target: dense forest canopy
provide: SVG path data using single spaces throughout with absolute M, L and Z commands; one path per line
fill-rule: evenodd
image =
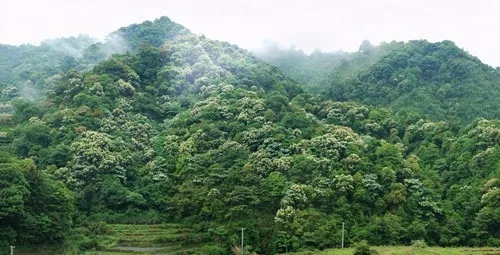
M 225 42 L 214 41 L 195 34 L 165 17 L 122 28 L 111 34 L 106 42 L 97 42 L 84 36 L 46 41 L 39 46 L 0 46 L 0 213 L 0 243 L 4 248 L 13 243 L 20 245 L 62 244 L 77 236 L 82 250 L 98 247 L 96 222 L 135 224 L 183 222 L 203 234 L 202 243 L 211 249 L 200 249 L 199 254 L 215 250 L 225 255 L 239 240 L 239 229 L 244 225 L 249 250 L 264 254 L 306 249 L 321 249 L 338 246 L 341 238 L 339 228 L 345 222 L 347 245 L 364 239 L 375 245 L 409 244 L 416 240 L 424 240 L 427 244 L 446 246 L 500 246 L 500 94 L 500 74 L 448 41 L 433 43 L 425 41 L 395 42 L 374 46 L 365 41 L 356 53 L 314 53 L 309 55 L 293 50 L 260 55 L 268 64 L 250 52 Z
M 457 121 L 466 124 L 479 117 L 499 119 L 500 73 L 456 46 L 452 41 L 430 43 L 424 40 L 417 41 L 383 43 L 378 46 L 373 46 L 367 40 L 362 43 L 357 53 L 325 53 L 317 51 L 309 55 L 293 49 L 281 49 L 273 47 L 257 53 L 265 60 L 278 66 L 288 76 L 303 84 L 314 95 L 337 101 L 353 101 L 368 105 L 391 108 L 395 113 L 408 112 L 417 113 L 433 120 Z

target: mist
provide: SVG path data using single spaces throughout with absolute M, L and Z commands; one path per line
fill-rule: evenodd
M 18 85 L 19 91 L 19 96 L 23 98 L 27 99 L 30 101 L 36 101 L 40 99 L 41 99 L 42 95 L 41 90 L 34 85 L 31 81 L 27 81 L 23 84 Z
M 86 33 L 95 38 L 101 38 L 122 26 L 166 16 L 186 27 L 196 34 L 203 34 L 212 39 L 227 41 L 249 50 L 260 48 L 263 40 L 268 40 L 284 45 L 294 45 L 308 54 L 319 48 L 323 52 L 341 51 L 354 52 L 362 40 L 367 39 L 376 44 L 383 42 L 416 40 L 423 39 L 433 42 L 451 40 L 489 65 L 500 66 L 500 52 L 496 50 L 500 42 L 500 37 L 494 32 L 500 19 L 498 13 L 500 2 L 481 0 L 474 2 L 416 0 L 400 1 L 389 0 L 373 1 L 361 0 L 338 2 L 320 0 L 298 1 L 277 0 L 273 1 L 256 0 L 247 2 L 239 1 L 217 0 L 206 2 L 193 0 L 151 1 L 147 3 L 127 0 L 121 5 L 94 0 L 78 3 L 78 8 L 73 4 L 60 0 L 42 2 L 7 1 L 8 12 L 0 17 L 1 30 L 0 43 L 9 44 L 32 43 L 47 38 L 62 37 L 79 33 Z M 87 13 L 92 13 L 92 19 L 88 17 Z M 120 49 L 120 43 L 114 49 Z M 32 8 L 25 8 L 28 4 Z
M 107 57 L 112 56 L 110 55 L 114 54 L 124 53 L 131 50 L 125 39 L 120 35 L 117 33 L 112 33 L 105 38 L 103 42 L 103 46 L 101 48 L 102 53 Z
M 46 46 L 53 50 L 75 58 L 81 58 L 83 55 L 83 50 L 90 46 L 98 41 L 97 39 L 93 38 L 88 35 L 80 35 L 76 37 L 59 38 L 55 39 L 47 39 L 41 42 L 41 47 Z
M 319 55 L 326 55 L 338 57 L 341 56 L 345 56 L 350 53 L 343 50 L 328 51 L 322 50 L 318 48 L 312 50 L 306 51 L 300 48 L 293 44 L 287 46 L 274 41 L 264 40 L 259 47 L 250 49 L 250 51 L 259 57 L 267 61 L 271 61 L 276 60 L 286 55 L 286 56 L 299 57 L 299 58 L 303 57 Z

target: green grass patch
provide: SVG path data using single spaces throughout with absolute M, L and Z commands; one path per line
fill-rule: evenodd
M 97 238 L 98 242 L 97 249 L 93 251 L 87 251 L 86 255 L 98 255 L 129 254 L 166 254 L 170 255 L 183 254 L 191 254 L 200 248 L 203 243 L 204 239 L 202 234 L 194 233 L 190 227 L 178 224 L 137 225 L 121 224 L 106 224 L 104 232 Z
M 410 246 L 383 246 L 379 247 L 371 247 L 375 250 L 381 255 L 500 255 L 500 248 L 492 248 L 488 247 L 478 248 L 458 247 L 454 248 L 434 247 L 419 248 Z M 300 255 L 352 255 L 354 250 L 353 248 L 349 248 L 345 249 L 329 249 L 322 251 L 308 251 L 293 253 L 291 254 Z

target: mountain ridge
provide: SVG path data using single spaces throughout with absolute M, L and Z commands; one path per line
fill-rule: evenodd
M 483 117 L 492 119 L 499 118 L 497 110 L 500 106 L 496 99 L 500 96 L 497 92 L 500 88 L 500 80 L 497 71 L 456 46 L 453 42 L 449 41 L 430 43 L 424 40 L 419 41 L 395 42 L 374 47 L 368 43 L 361 46 L 359 52 L 338 56 L 336 63 L 323 70 L 315 79 L 305 80 L 306 85 L 313 94 L 338 101 L 354 101 L 366 104 L 391 108 L 394 112 L 411 111 L 435 120 L 457 120 L 466 123 L 477 117 Z M 288 71 L 293 69 L 293 60 L 287 64 L 287 55 L 283 54 L 282 60 L 274 60 L 278 65 L 283 61 L 282 68 L 292 77 L 301 80 L 300 76 Z M 356 62 L 361 58 L 368 59 L 360 65 Z M 308 65 L 314 66 L 323 64 L 314 62 Z M 310 56 L 308 61 L 312 61 L 315 56 Z M 354 64 L 354 72 L 350 66 Z M 482 101 L 481 105 L 476 103 Z

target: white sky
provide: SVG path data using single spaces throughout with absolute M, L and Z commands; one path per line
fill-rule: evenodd
M 205 34 L 208 38 L 227 41 L 248 49 L 259 48 L 264 40 L 274 41 L 285 46 L 293 45 L 307 52 L 317 49 L 325 51 L 343 50 L 356 52 L 363 39 L 368 39 L 374 44 L 386 41 L 405 41 L 413 39 L 426 39 L 430 41 L 453 40 L 460 47 L 477 56 L 484 62 L 493 66 L 500 66 L 500 1 L 493 0 L 313 0 L 138 0 L 4 0 L 0 4 L 0 43 L 7 44 L 38 43 L 43 39 L 86 34 L 101 38 L 110 32 L 127 25 L 166 16 L 197 34 Z

